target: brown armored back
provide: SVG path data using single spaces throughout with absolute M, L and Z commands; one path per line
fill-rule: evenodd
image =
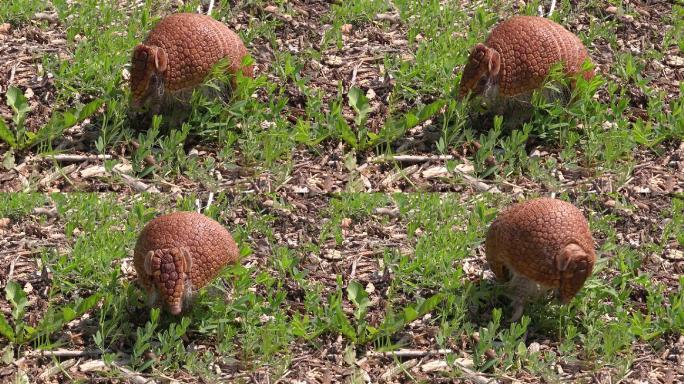
M 223 58 L 228 58 L 230 62 L 229 71 L 235 72 L 240 69 L 242 59 L 248 52 L 238 35 L 224 24 L 207 15 L 187 13 L 180 13 L 171 15 L 161 20 L 149 34 L 144 44 L 150 46 L 158 46 L 164 48 L 168 57 L 168 71 L 165 76 L 165 87 L 167 91 L 174 91 L 192 87 L 201 83 L 214 65 Z M 244 69 L 244 76 L 252 77 L 252 67 Z
M 508 272 L 520 275 L 547 288 L 559 288 L 562 302 L 568 302 L 577 292 L 591 273 L 595 259 L 593 239 L 587 222 L 580 210 L 571 204 L 563 201 L 549 198 L 539 198 L 514 205 L 500 214 L 490 227 L 485 243 L 487 260 L 496 276 L 500 280 L 507 280 L 511 278 Z
M 486 41 L 485 45 L 498 51 L 501 56 L 501 69 L 499 81 L 499 92 L 501 96 L 514 96 L 531 91 L 540 87 L 553 65 L 561 61 L 564 65 L 564 69 L 567 74 L 575 74 L 580 72 L 583 62 L 589 57 L 586 49 L 578 37 L 553 21 L 542 17 L 528 16 L 517 16 L 504 21 L 495 27 Z M 587 78 L 594 74 L 586 73 Z
M 218 275 L 227 264 L 236 262 L 238 258 L 238 248 L 228 231 L 217 222 L 201 214 L 192 212 L 177 212 L 156 217 L 146 225 L 139 237 L 134 250 L 134 265 L 141 283 L 151 296 L 156 292 L 159 299 L 177 315 L 186 305 L 187 295 L 203 287 Z

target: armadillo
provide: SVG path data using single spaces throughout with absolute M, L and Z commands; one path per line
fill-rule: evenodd
M 542 17 L 528 16 L 515 16 L 500 23 L 491 32 L 484 44 L 479 43 L 473 47 L 461 78 L 458 96 L 463 98 L 470 93 L 475 96 L 480 96 L 491 105 L 501 104 L 511 98 L 529 99 L 532 91 L 541 87 L 554 63 L 562 63 L 564 72 L 568 75 L 582 74 L 587 80 L 593 76 L 593 70 L 582 72 L 583 63 L 589 58 L 588 51 L 578 37 L 553 21 Z
M 131 103 L 134 110 L 146 106 L 159 110 L 165 100 L 165 96 L 178 96 L 202 83 L 215 65 L 224 58 L 228 61 L 228 71 L 232 73 L 240 71 L 246 76 L 253 77 L 253 66 L 243 66 L 243 58 L 248 55 L 248 51 L 238 35 L 224 24 L 207 15 L 188 13 L 178 13 L 165 17 L 156 24 L 142 44 L 135 47 L 132 58 L 132 66 L 130 82 L 132 96 Z
M 188 308 L 195 293 L 216 277 L 225 266 L 238 260 L 238 248 L 230 233 L 219 223 L 201 214 L 193 212 L 176 212 L 156 217 L 144 227 L 137 241 L 134 252 L 134 265 L 140 282 L 147 293 L 148 305 L 160 305 L 176 316 Z
M 580 210 L 568 202 L 550 198 L 539 198 L 513 205 L 500 214 L 490 227 L 487 234 L 485 245 L 486 259 L 498 280 L 511 282 L 514 302 L 514 313 L 511 319 L 516 320 L 522 315 L 525 301 L 546 291 L 556 289 L 562 302 L 567 303 L 575 296 L 591 273 L 595 260 L 594 242 L 587 221 Z

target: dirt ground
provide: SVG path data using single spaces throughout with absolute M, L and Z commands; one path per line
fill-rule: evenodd
M 304 147 L 295 149 L 293 167 L 289 180 L 282 187 L 295 191 L 307 190 L 311 193 L 333 193 L 348 190 L 349 183 L 356 183 L 358 191 L 370 192 L 415 191 L 461 192 L 464 187 L 445 176 L 442 160 L 435 159 L 434 132 L 427 123 L 412 129 L 393 145 L 408 155 L 426 155 L 427 159 L 400 164 L 403 170 L 388 162 L 376 161 L 373 151 L 357 153 L 357 168 L 350 172 L 344 164 L 344 146 L 337 142 L 322 142 L 323 148 L 316 153 Z M 378 131 L 390 115 L 387 100 L 394 84 L 381 65 L 382 58 L 389 53 L 410 61 L 414 54 L 405 39 L 406 27 L 397 21 L 389 31 L 372 24 L 343 33 L 344 46 L 340 49 L 334 46 L 324 51 L 320 61 L 310 60 L 301 73 L 311 78 L 311 86 L 330 98 L 337 94 L 338 81 L 347 89 L 354 85 L 366 92 L 371 88 L 375 93 L 368 122 L 371 131 Z M 21 191 L 28 185 L 28 180 L 38 180 L 38 190 L 46 192 L 91 191 L 138 192 L 146 188 L 163 192 L 201 191 L 207 188 L 200 183 L 179 177 L 175 180 L 136 180 L 102 177 L 102 161 L 94 158 L 97 129 L 88 118 L 84 123 L 71 128 L 55 147 L 67 154 L 82 155 L 80 160 L 61 160 L 62 169 L 56 173 L 55 163 L 30 152 L 16 154 L 16 165 L 8 171 L 0 171 L 0 191 Z M 63 26 L 56 22 L 53 29 L 43 30 L 31 24 L 18 29 L 6 25 L 0 29 L 0 54 L 11 59 L 0 61 L 0 92 L 5 92 L 9 84 L 18 86 L 30 95 L 31 110 L 27 119 L 28 129 L 36 129 L 48 120 L 56 97 L 53 79 L 44 73 L 40 58 L 48 51 L 69 59 Z M 329 11 L 330 3 L 318 1 L 293 1 L 294 15 L 277 15 L 285 23 L 276 30 L 278 42 L 293 52 L 302 52 L 310 48 L 319 49 L 324 34 L 330 25 L 319 25 Z M 619 46 L 636 53 L 654 48 L 661 50 L 661 17 L 671 11 L 672 4 L 664 1 L 635 2 L 643 17 L 638 21 L 615 15 L 619 23 L 617 39 Z M 638 173 L 629 183 L 643 190 L 645 181 L 656 182 L 663 193 L 682 193 L 684 148 L 678 143 L 671 143 L 661 155 L 642 148 L 636 155 L 640 160 Z M 679 51 L 665 52 L 665 60 L 648 62 L 642 76 L 653 78 L 653 88 L 666 92 L 666 102 L 679 97 L 679 84 L 684 78 L 684 68 L 679 61 Z M 271 181 L 268 174 L 254 178 L 249 170 L 224 169 L 219 164 L 218 171 L 224 177 L 217 190 L 269 188 Z M 614 63 L 613 52 L 608 42 L 597 39 L 589 53 L 604 77 L 619 83 L 620 79 L 609 74 L 608 70 Z M 268 73 L 274 56 L 269 45 L 257 38 L 249 49 L 257 64 L 257 72 Z M 627 115 L 629 119 L 645 116 L 648 99 L 635 84 L 619 84 L 629 89 L 630 105 Z M 286 88 L 290 102 L 285 111 L 292 122 L 304 114 L 305 97 L 291 81 Z M 522 177 L 497 187 L 503 192 L 517 192 L 517 188 L 543 191 L 544 187 Z M 582 184 L 597 182 L 586 175 L 560 168 L 567 183 Z M 230 22 L 237 29 L 246 28 L 250 15 L 244 10 L 237 13 Z M 126 166 L 131 155 L 127 147 L 112 149 L 111 155 Z M 451 154 L 456 161 L 465 163 L 473 148 L 451 148 Z M 568 29 L 578 31 L 589 29 L 589 15 L 576 19 Z M 378 20 L 400 20 L 396 11 L 378 15 Z M 0 115 L 9 120 L 12 114 L 8 106 L 0 102 Z M 465 180 L 480 189 L 490 188 L 486 180 Z M 551 148 L 538 148 L 541 156 L 558 157 Z M 215 148 L 199 146 L 198 151 L 214 157 Z M 39 14 L 38 20 L 56 20 L 53 14 Z M 344 115 L 351 123 L 354 113 L 346 105 Z M 424 94 L 420 102 L 427 103 L 433 101 L 434 96 Z M 408 110 L 413 105 L 399 105 L 397 111 Z M 607 97 L 604 90 L 597 93 L 599 99 Z M 269 81 L 280 82 L 274 75 L 269 75 Z M 606 9 L 596 11 L 606 15 Z M 454 76 L 461 69 L 455 67 Z
M 548 193 L 548 187 L 522 175 L 503 184 L 464 175 L 463 182 L 455 182 L 443 173 L 443 162 L 434 158 L 435 150 L 428 125 L 421 125 L 409 131 L 395 147 L 411 148 L 406 153 L 427 158 L 401 164 L 404 178 L 394 164 L 373 161 L 374 152 L 358 153 L 356 171 L 347 170 L 343 144 L 325 141 L 317 154 L 303 147 L 295 150 L 291 176 L 276 194 L 297 208 L 294 212 L 277 211 L 279 243 L 307 243 L 318 236 L 319 209 L 331 195 L 346 190 L 350 181 L 358 182 L 363 192 L 458 192 L 464 200 L 484 191 L 513 194 Z M 558 176 L 563 185 L 579 187 L 596 194 L 616 193 L 639 208 L 638 212 L 621 210 L 614 199 L 603 199 L 601 208 L 617 215 L 618 242 L 636 245 L 659 240 L 662 233 L 661 211 L 671 206 L 672 197 L 684 195 L 684 142 L 669 142 L 660 154 L 641 147 L 635 155 L 638 163 L 627 182 L 621 183 L 609 174 L 597 179 L 588 171 L 559 167 Z M 68 131 L 57 147 L 70 154 L 83 155 L 83 159 L 63 162 L 61 171 L 57 171 L 53 163 L 32 152 L 17 154 L 15 167 L 0 173 L 0 192 L 21 192 L 30 180 L 39 180 L 39 192 L 114 192 L 131 195 L 148 186 L 172 195 L 208 192 L 203 184 L 182 178 L 163 183 L 153 180 L 102 177 L 102 161 L 92 158 L 97 131 L 90 119 Z M 375 92 L 368 126 L 377 131 L 388 118 L 387 98 L 393 86 L 392 78 L 382 75 L 380 63 L 387 52 L 410 60 L 413 54 L 405 38 L 406 28 L 394 22 L 388 31 L 373 24 L 344 34 L 344 49 L 332 48 L 324 52 L 320 61 L 310 61 L 303 71 L 325 95 L 336 95 L 339 80 L 347 90 L 352 85 Z M 45 74 L 40 60 L 47 51 L 68 59 L 64 27 L 49 13 L 36 17 L 50 21 L 53 28 L 44 31 L 31 23 L 16 29 L 0 24 L 0 70 L 0 95 L 5 93 L 9 85 L 16 85 L 31 96 L 27 127 L 33 130 L 47 122 L 56 99 L 54 79 Z M 35 251 L 50 247 L 69 249 L 61 224 L 50 207 L 23 221 L 15 222 L 0 218 L 0 264 L 11 266 L 0 270 L 2 282 L 11 279 L 30 284 L 29 300 L 32 311 L 28 324 L 36 323 L 46 308 L 51 276 Z M 343 249 L 329 245 L 341 254 L 314 259 L 316 264 L 301 266 L 312 271 L 310 276 L 334 290 L 337 273 L 367 283 L 371 281 L 380 293 L 387 281 L 374 255 L 387 247 L 411 247 L 396 219 L 385 226 L 371 219 L 347 229 Z M 326 1 L 289 1 L 296 11 L 277 32 L 277 38 L 295 52 L 317 47 L 327 29 L 319 24 L 331 5 Z M 344 347 L 341 339 L 330 339 L 322 350 L 302 349 L 294 352 L 290 380 L 311 380 L 328 383 L 351 374 L 350 368 L 340 368 Z M 631 2 L 644 12 L 638 22 L 620 17 L 617 39 L 620 46 L 635 52 L 660 46 L 661 16 L 672 11 L 672 2 L 662 1 Z M 672 346 L 660 356 L 650 355 L 647 349 L 633 351 L 637 356 L 628 381 L 674 383 L 684 379 L 684 337 L 668 341 Z M 681 97 L 679 87 L 684 78 L 684 65 L 668 59 L 683 55 L 674 51 L 665 53 L 666 60 L 649 62 L 642 76 L 653 77 L 653 87 L 666 92 L 669 100 Z M 684 270 L 684 256 L 676 243 L 671 243 L 662 255 L 651 255 L 642 266 L 656 278 L 674 288 Z M 252 189 L 268 208 L 266 193 L 274 190 L 268 173 L 254 179 L 250 172 L 217 166 L 224 179 L 218 189 L 231 194 Z M 590 55 L 604 76 L 610 77 L 607 70 L 615 62 L 607 41 L 594 41 Z M 588 374 L 578 366 L 563 366 L 565 380 L 609 383 L 611 371 Z M 634 84 L 619 84 L 629 89 L 630 105 L 627 118 L 645 117 L 647 98 Z M 30 353 L 21 361 L 32 378 L 46 373 L 53 359 Z M 361 363 L 373 378 L 382 376 L 394 362 L 392 358 L 371 355 Z M 426 346 L 435 331 L 417 321 L 405 332 L 415 347 Z M 260 72 L 267 73 L 274 54 L 257 38 L 251 51 Z M 286 110 L 293 121 L 304 114 L 304 97 L 292 83 L 288 88 L 290 102 Z M 225 366 L 226 379 L 268 383 L 268 371 L 245 376 L 237 366 Z M 302 305 L 301 288 L 292 284 L 287 298 L 294 309 Z M 450 155 L 459 162 L 466 162 L 472 148 L 452 148 Z M 0 382 L 13 376 L 16 366 L 0 366 Z M 131 153 L 120 147 L 110 154 L 125 164 Z M 438 382 L 453 382 L 419 371 L 415 378 Z M 485 268 L 484 257 L 472 260 L 474 275 Z M 576 31 L 589 28 L 587 17 L 568 27 Z M 246 26 L 250 15 L 242 12 L 231 23 Z M 9 122 L 13 111 L 0 102 L 0 115 Z M 259 249 L 257 240 L 251 262 L 256 262 L 269 248 Z M 78 339 L 80 324 L 73 324 L 64 334 Z M 247 209 L 234 212 L 236 224 L 248 217 Z M 559 154 L 547 148 L 538 148 L 542 156 L 558 158 Z M 417 357 L 417 367 L 429 363 L 432 356 Z M 396 11 L 378 17 L 399 20 Z M 87 374 L 77 373 L 78 378 L 101 382 Z M 536 382 L 536 377 L 515 377 L 522 382 Z M 554 342 L 547 340 L 540 349 L 555 348 Z M 213 157 L 213 148 L 198 148 Z M 88 356 L 79 356 L 78 364 L 88 361 Z M 37 217 L 45 213 L 49 218 L 46 223 Z M 352 110 L 346 110 L 346 117 L 352 122 Z M 412 105 L 401 105 L 400 110 L 408 110 Z M 421 102 L 431 102 L 429 94 Z M 48 378 L 43 382 L 59 382 Z

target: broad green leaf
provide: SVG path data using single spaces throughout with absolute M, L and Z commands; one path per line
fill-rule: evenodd
M 357 304 L 357 298 L 359 295 L 359 291 L 363 291 L 362 287 L 359 283 L 355 281 L 351 281 L 348 286 L 347 289 L 348 299 L 354 303 L 355 304 Z
M 14 360 L 14 353 L 13 346 L 11 345 L 6 345 L 3 350 L 2 352 L 2 356 L 0 359 L 5 365 L 7 365 L 11 364 Z
M 341 307 L 338 302 L 337 306 L 334 310 L 334 318 L 335 324 L 341 333 L 350 340 L 356 344 L 357 338 L 356 332 L 349 321 Z
M 11 148 L 10 150 L 6 152 L 2 159 L 2 167 L 7 170 L 8 170 L 14 167 L 16 159 L 15 160 L 14 152 Z
M 360 89 L 356 87 L 353 87 L 349 90 L 348 95 L 349 104 L 358 114 L 359 110 L 359 103 L 362 93 Z
M 64 323 L 70 322 L 76 318 L 78 314 L 75 310 L 69 307 L 65 307 L 63 308 L 62 309 L 62 318 Z
M 370 305 L 370 301 L 367 293 L 361 284 L 355 281 L 351 281 L 349 284 L 347 289 L 348 293 L 348 299 L 358 308 L 355 312 L 356 319 L 359 319 L 363 317 L 367 309 Z
M 17 143 L 15 139 L 14 134 L 10 131 L 5 122 L 1 117 L 0 119 L 0 140 L 1 140 L 7 143 L 13 148 L 17 147 Z
M 422 121 L 426 120 L 438 113 L 442 107 L 446 104 L 446 100 L 438 100 L 434 102 L 426 105 L 419 109 L 416 114 L 419 120 Z
M 356 111 L 357 115 L 355 121 L 358 126 L 362 125 L 366 117 L 370 111 L 370 106 L 366 97 L 362 90 L 356 87 L 352 87 L 348 93 L 349 105 Z
M 525 357 L 527 354 L 527 349 L 524 343 L 523 342 L 519 342 L 517 348 L 517 353 L 519 357 Z
M 80 110 L 79 115 L 79 120 L 82 121 L 87 118 L 94 114 L 104 103 L 104 100 L 99 98 L 92 101 L 87 104 Z
M 422 316 L 435 309 L 439 303 L 443 300 L 443 295 L 438 293 L 430 297 L 421 303 L 417 309 L 421 317 Z
M 13 330 L 3 315 L 0 315 L 0 334 L 7 338 L 10 342 L 14 342 L 15 340 L 15 335 Z
M 67 111 L 62 114 L 62 125 L 61 129 L 69 128 L 76 124 L 78 121 L 78 117 L 73 113 L 69 111 Z
M 26 293 L 23 290 L 17 283 L 13 281 L 9 281 L 5 288 L 6 295 L 6 299 L 15 307 L 12 313 L 15 320 L 23 316 L 23 310 L 27 303 Z
M 403 313 L 404 317 L 404 321 L 405 323 L 409 323 L 413 321 L 419 317 L 419 312 L 417 311 L 412 307 L 405 307 Z
M 337 128 L 343 140 L 344 140 L 350 145 L 354 148 L 358 147 L 357 139 L 353 132 L 343 117 L 340 116 L 337 121 Z
M 92 308 L 98 303 L 101 298 L 100 294 L 96 293 L 86 298 L 77 304 L 76 309 L 76 311 L 78 314 L 79 317 Z
M 26 98 L 23 93 L 18 87 L 10 86 L 6 93 L 7 100 L 7 104 L 14 110 L 17 115 L 24 115 L 29 110 L 29 106 Z

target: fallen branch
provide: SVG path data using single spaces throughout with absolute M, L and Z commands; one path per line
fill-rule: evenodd
M 556 5 L 556 0 L 552 0 L 548 15 L 547 16 L 547 17 L 551 17 L 555 9 Z
M 394 376 L 404 371 L 406 371 L 412 368 L 418 364 L 418 359 L 413 359 L 408 361 L 407 361 L 396 366 L 391 368 L 381 375 L 382 380 L 388 381 Z
M 77 168 L 75 164 L 72 164 L 65 167 L 56 170 L 48 174 L 41 179 L 38 184 L 43 187 L 47 187 L 51 183 L 63 177 L 72 173 Z
M 100 371 L 104 371 L 108 370 L 106 363 L 102 360 L 90 360 L 79 365 L 79 370 L 82 372 Z
M 69 358 L 91 356 L 99 356 L 103 353 L 98 350 L 76 350 L 59 349 L 55 350 L 36 350 L 28 352 L 25 356 L 36 357 L 41 357 L 46 356 L 64 358 Z
M 43 21 L 47 21 L 51 23 L 57 23 L 59 20 L 58 13 L 53 13 L 39 12 L 35 14 L 34 15 L 34 20 Z
M 381 163 L 394 161 L 404 163 L 417 163 L 433 161 L 439 161 L 452 160 L 455 158 L 451 155 L 439 155 L 435 156 L 415 155 L 388 155 L 386 156 L 380 156 L 370 159 L 369 162 L 376 163 Z
M 462 374 L 477 384 L 495 384 L 499 382 L 493 378 L 489 379 L 468 368 L 465 367 L 455 362 L 454 361 L 454 365 L 458 367 Z
M 34 159 L 44 159 L 53 160 L 59 162 L 68 163 L 72 163 L 83 162 L 91 160 L 108 160 L 112 159 L 112 155 L 88 155 L 66 154 L 58 154 L 54 155 L 44 155 L 35 157 Z
M 464 173 L 461 173 L 462 177 L 479 192 L 483 192 L 500 193 L 500 191 L 497 187 L 493 185 L 489 185 L 479 179 L 473 177 Z
M 415 164 L 410 166 L 396 171 L 388 175 L 385 179 L 381 181 L 381 185 L 385 186 L 389 186 L 401 179 L 409 176 L 413 174 L 419 170 L 419 166 Z
M 366 353 L 366 357 L 402 357 L 413 358 L 453 353 L 454 351 L 450 349 L 426 350 L 401 349 L 396 351 L 382 352 L 378 352 L 370 351 Z
M 414 362 L 417 364 L 412 364 L 408 369 L 418 364 L 416 359 L 428 356 L 443 355 L 455 352 L 450 349 L 426 350 L 421 350 L 401 349 L 396 351 L 382 352 L 376 352 L 370 351 L 366 353 L 366 357 L 395 357 L 412 358 L 412 359 L 403 364 Z M 452 365 L 458 368 L 463 374 L 465 376 L 477 384 L 494 384 L 498 382 L 494 379 L 490 379 L 469 368 L 464 364 L 457 360 L 452 363 Z M 384 373 L 383 376 L 384 379 L 386 374 L 388 378 L 396 374 L 406 366 L 405 364 L 403 368 L 396 367 Z
M 375 19 L 381 21 L 383 20 L 388 21 L 393 24 L 398 24 L 402 21 L 399 14 L 379 13 L 375 15 Z
M 137 192 L 144 192 L 159 193 L 159 190 L 155 186 L 147 184 L 137 179 L 123 173 L 117 172 L 121 177 L 125 183 Z
M 58 217 L 58 213 L 55 207 L 37 207 L 32 210 L 32 214 L 37 215 L 45 215 L 50 218 L 56 218 Z

